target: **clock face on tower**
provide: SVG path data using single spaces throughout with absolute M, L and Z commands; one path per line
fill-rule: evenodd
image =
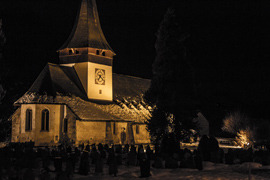
M 95 71 L 95 84 L 101 85 L 105 85 L 105 70 L 96 68 Z

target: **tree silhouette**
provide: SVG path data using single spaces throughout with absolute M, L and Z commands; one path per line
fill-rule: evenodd
M 6 37 L 4 32 L 3 27 L 2 19 L 0 19 L 0 61 L 2 64 L 0 70 L 0 112 L 1 110 L 0 119 L 0 125 L 1 129 L 0 130 L 0 141 L 5 141 L 8 136 L 8 135 L 10 132 L 10 123 L 11 122 L 7 121 L 6 107 L 7 107 L 4 103 L 4 99 L 6 96 L 7 91 L 4 86 L 3 83 L 4 79 L 6 78 L 7 72 L 4 68 L 6 68 L 4 62 L 3 64 L 3 60 L 4 56 L 3 57 L 5 42 L 6 44 Z
M 153 140 L 156 144 L 163 139 L 174 138 L 177 143 L 181 140 L 192 134 L 189 129 L 195 129 L 196 127 L 192 120 L 196 115 L 196 101 L 193 77 L 193 72 L 190 64 L 187 58 L 186 52 L 185 43 L 189 35 L 183 32 L 177 21 L 174 10 L 169 8 L 166 13 L 162 22 L 161 23 L 156 35 L 157 39 L 155 45 L 156 53 L 156 57 L 152 67 L 153 75 L 150 88 L 146 93 L 145 96 L 146 101 L 153 106 L 152 118 L 148 121 L 148 129 Z

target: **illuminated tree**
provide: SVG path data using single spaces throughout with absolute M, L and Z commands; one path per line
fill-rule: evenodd
M 244 148 L 252 146 L 254 141 L 254 133 L 253 129 L 254 129 L 250 119 L 249 117 L 239 111 L 237 111 L 235 112 L 230 113 L 224 118 L 223 123 L 223 125 L 222 130 L 223 130 L 232 134 L 236 136 L 235 140 L 236 144 Z
M 192 120 L 196 115 L 196 111 L 195 94 L 193 80 L 193 71 L 186 55 L 185 42 L 188 36 L 181 28 L 178 23 L 175 13 L 173 9 L 168 9 L 160 26 L 157 33 L 157 39 L 155 44 L 156 54 L 155 60 L 152 66 L 153 76 L 149 90 L 146 92 L 145 97 L 146 101 L 154 107 L 152 117 L 148 123 L 148 128 L 153 139 L 156 142 L 168 137 L 174 138 L 177 144 L 181 140 L 193 134 L 189 129 L 195 129 L 195 125 Z
M 248 117 L 244 114 L 239 111 L 235 111 L 237 112 L 232 112 L 228 113 L 228 114 L 223 120 L 223 125 L 222 130 L 223 130 L 230 133 L 235 134 L 239 133 L 241 129 L 246 129 L 250 125 L 249 121 L 250 121 Z

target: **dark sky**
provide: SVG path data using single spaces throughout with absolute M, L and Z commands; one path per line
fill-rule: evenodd
M 142 77 L 151 78 L 151 65 L 155 58 L 154 44 L 156 39 L 155 34 L 166 10 L 170 5 L 175 8 L 180 25 L 191 36 L 187 42 L 188 56 L 194 68 L 199 89 L 203 101 L 202 106 L 206 109 L 216 110 L 223 109 L 242 109 L 254 116 L 269 117 L 268 113 L 270 100 L 270 75 L 269 71 L 270 45 L 270 1 L 251 2 L 230 0 L 224 1 L 214 1 L 210 0 L 200 1 L 177 0 L 173 1 L 163 0 L 97 0 L 97 4 L 102 28 L 107 40 L 117 55 L 114 59 L 114 72 Z M 3 19 L 7 42 L 5 49 L 5 59 L 3 63 L 14 79 L 19 78 L 24 84 L 23 88 L 28 89 L 48 61 L 57 63 L 56 51 L 65 41 L 71 31 L 75 17 L 79 0 L 28 0 L 12 1 L 6 0 L 0 4 L 1 15 Z

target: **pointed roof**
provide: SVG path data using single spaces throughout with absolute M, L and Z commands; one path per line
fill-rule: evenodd
M 151 114 L 150 114 L 148 105 L 143 102 L 143 95 L 150 85 L 150 80 L 146 79 L 123 75 L 113 74 L 113 82 L 114 101 L 110 102 L 92 101 L 88 100 L 87 96 L 75 70 L 74 67 L 60 65 L 48 63 L 38 77 L 29 90 L 13 104 L 33 104 L 31 103 L 40 104 L 66 104 L 75 114 L 80 120 L 105 120 L 128 121 L 143 122 L 150 118 Z
M 75 95 L 73 96 L 79 97 L 84 100 L 88 100 L 87 95 L 75 70 L 73 66 L 66 66 L 50 63 L 48 63 L 44 68 L 30 88 L 26 93 L 33 93 L 42 95 L 55 96 L 59 95 L 66 96 L 70 96 Z M 130 76 L 117 74 L 113 73 L 113 97 L 114 101 L 128 101 L 130 102 L 135 101 L 139 101 L 142 97 L 145 91 L 147 91 L 150 85 L 151 80 Z M 20 102 L 19 100 L 16 102 Z
M 49 63 L 48 63 L 33 84 L 28 91 L 29 92 L 41 94 L 48 94 L 46 95 L 56 96 L 59 92 L 59 94 L 68 95 L 72 94 L 76 96 L 78 96 L 84 99 L 87 99 L 87 96 L 74 68 L 75 67 L 61 66 L 55 64 Z
M 96 2 L 95 0 L 81 0 L 80 6 L 76 19 L 74 26 L 71 33 L 69 37 L 62 47 L 59 49 L 72 48 L 91 47 L 93 48 L 104 49 L 112 51 L 114 53 L 112 49 L 109 45 L 103 33 L 101 28 L 97 9 Z

